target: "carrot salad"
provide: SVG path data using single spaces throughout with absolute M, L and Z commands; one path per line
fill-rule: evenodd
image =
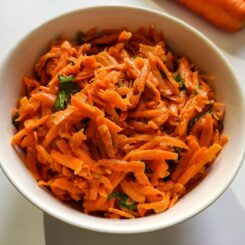
M 173 206 L 177 201 L 206 176 L 211 165 L 228 139 L 222 134 L 225 105 L 216 101 L 214 92 L 208 84 L 212 77 L 202 74 L 198 68 L 184 57 L 177 56 L 169 50 L 164 41 L 162 34 L 157 32 L 154 27 L 150 27 L 131 32 L 125 28 L 99 31 L 94 28 L 85 33 L 79 31 L 77 40 L 69 41 L 63 37 L 51 43 L 49 50 L 35 62 L 33 75 L 22 77 L 26 92 L 25 96 L 19 99 L 17 108 L 13 112 L 12 121 L 18 132 L 12 137 L 12 144 L 22 150 L 21 157 L 24 163 L 40 186 L 49 191 L 60 200 L 74 205 L 85 213 L 110 218 L 134 218 L 162 212 Z

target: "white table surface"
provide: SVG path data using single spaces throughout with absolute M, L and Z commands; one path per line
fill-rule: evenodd
M 245 177 L 245 165 L 243 165 L 238 175 L 231 185 L 221 198 L 205 211 L 193 218 L 183 223 L 167 229 L 160 231 L 138 235 L 112 235 L 97 233 L 76 228 L 63 223 L 47 215 L 43 215 L 42 211 L 36 208 L 17 192 L 4 175 L 0 168 L 0 245 L 60 245 L 71 244 L 75 245 L 80 244 L 92 245 L 97 243 L 104 244 L 134 244 L 139 243 L 142 245 L 152 242 L 164 242 L 165 245 L 193 245 L 191 244 L 228 245 L 233 244 L 240 245 L 244 244 L 245 238 Z M 35 27 L 52 18 L 65 12 L 87 6 L 102 5 L 120 5 L 120 4 L 145 7 L 168 13 L 187 22 L 202 32 L 213 41 L 222 49 L 235 71 L 243 87 L 245 93 L 245 29 L 237 33 L 231 34 L 223 32 L 211 26 L 198 17 L 188 11 L 181 8 L 172 1 L 162 0 L 86 0 L 75 0 L 71 1 L 65 0 L 21 0 L 1 0 L 0 19 L 0 64 L 4 57 L 17 41 Z

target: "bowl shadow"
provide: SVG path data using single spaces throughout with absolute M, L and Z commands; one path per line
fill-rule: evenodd
M 158 231 L 139 234 L 131 234 L 125 235 L 100 233 L 78 228 L 62 222 L 46 214 L 44 216 L 44 224 L 46 245 L 51 245 L 55 244 L 60 245 L 66 245 L 71 243 L 75 245 L 81 244 L 92 245 L 98 244 L 102 245 L 106 244 L 129 245 L 133 245 L 138 244 L 143 245 L 162 242 L 167 245 L 207 245 L 231 245 L 229 244 L 243 245 L 245 238 L 244 228 L 245 226 L 245 211 L 230 188 L 217 201 L 202 213 L 180 224 Z

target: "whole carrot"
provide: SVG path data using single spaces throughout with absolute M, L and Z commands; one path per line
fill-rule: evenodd
M 245 22 L 245 2 L 242 0 L 178 0 L 179 4 L 180 3 L 194 12 L 203 17 L 216 26 L 226 31 L 234 32 L 240 30 L 244 26 Z

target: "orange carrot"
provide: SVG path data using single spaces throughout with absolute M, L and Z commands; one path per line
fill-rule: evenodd
M 124 211 L 117 209 L 113 208 L 109 208 L 108 211 L 119 215 L 119 216 L 127 218 L 134 218 L 134 216 Z
M 243 0 L 201 0 L 197 1 L 193 0 L 177 0 L 182 4 L 193 11 L 202 16 L 213 24 L 220 28 L 224 30 L 233 32 L 237 31 L 243 27 L 245 22 L 245 4 Z
M 99 214 L 104 217 L 118 219 L 139 217 L 162 212 L 170 208 L 197 183 L 209 173 L 205 169 L 216 162 L 215 160 L 222 148 L 228 142 L 228 137 L 222 133 L 225 116 L 225 104 L 216 101 L 214 92 L 208 84 L 212 77 L 200 73 L 198 68 L 184 57 L 177 56 L 167 47 L 161 34 L 152 26 L 148 28 L 143 27 L 133 32 L 125 28 L 103 30 L 96 34 L 96 27 L 85 33 L 79 33 L 79 42 L 70 42 L 64 38 L 53 41 L 49 50 L 34 65 L 36 77 L 29 76 L 23 78 L 26 94 L 20 98 L 12 114 L 12 121 L 16 131 L 11 143 L 22 151 L 20 156 L 26 166 L 41 187 L 48 189 L 57 199 L 73 204 L 87 214 Z M 232 13 L 241 16 L 242 5 L 237 4 L 235 8 L 231 8 Z M 230 3 L 226 2 L 223 8 L 227 10 Z M 223 0 L 214 0 L 215 4 Z M 239 0 L 231 0 L 233 4 Z
M 60 152 L 53 150 L 51 152 L 51 156 L 54 160 L 67 167 L 73 169 L 75 174 L 77 174 L 81 171 L 83 163 L 80 159 L 76 158 L 71 155 L 65 155 L 60 153 Z
M 126 156 L 123 158 L 126 160 L 130 159 L 133 160 L 156 160 L 160 158 L 161 159 L 176 160 L 178 156 L 177 154 L 172 152 L 160 150 L 137 150 L 133 152 L 131 152 Z
M 98 131 L 103 142 L 105 146 L 106 151 L 108 155 L 110 158 L 114 158 L 115 156 L 115 155 L 112 143 L 112 138 L 107 126 L 106 125 L 102 125 L 98 127 Z
M 211 115 L 207 115 L 206 114 L 205 119 L 202 131 L 200 138 L 200 146 L 204 146 L 208 147 L 210 145 L 213 133 L 213 120 Z

